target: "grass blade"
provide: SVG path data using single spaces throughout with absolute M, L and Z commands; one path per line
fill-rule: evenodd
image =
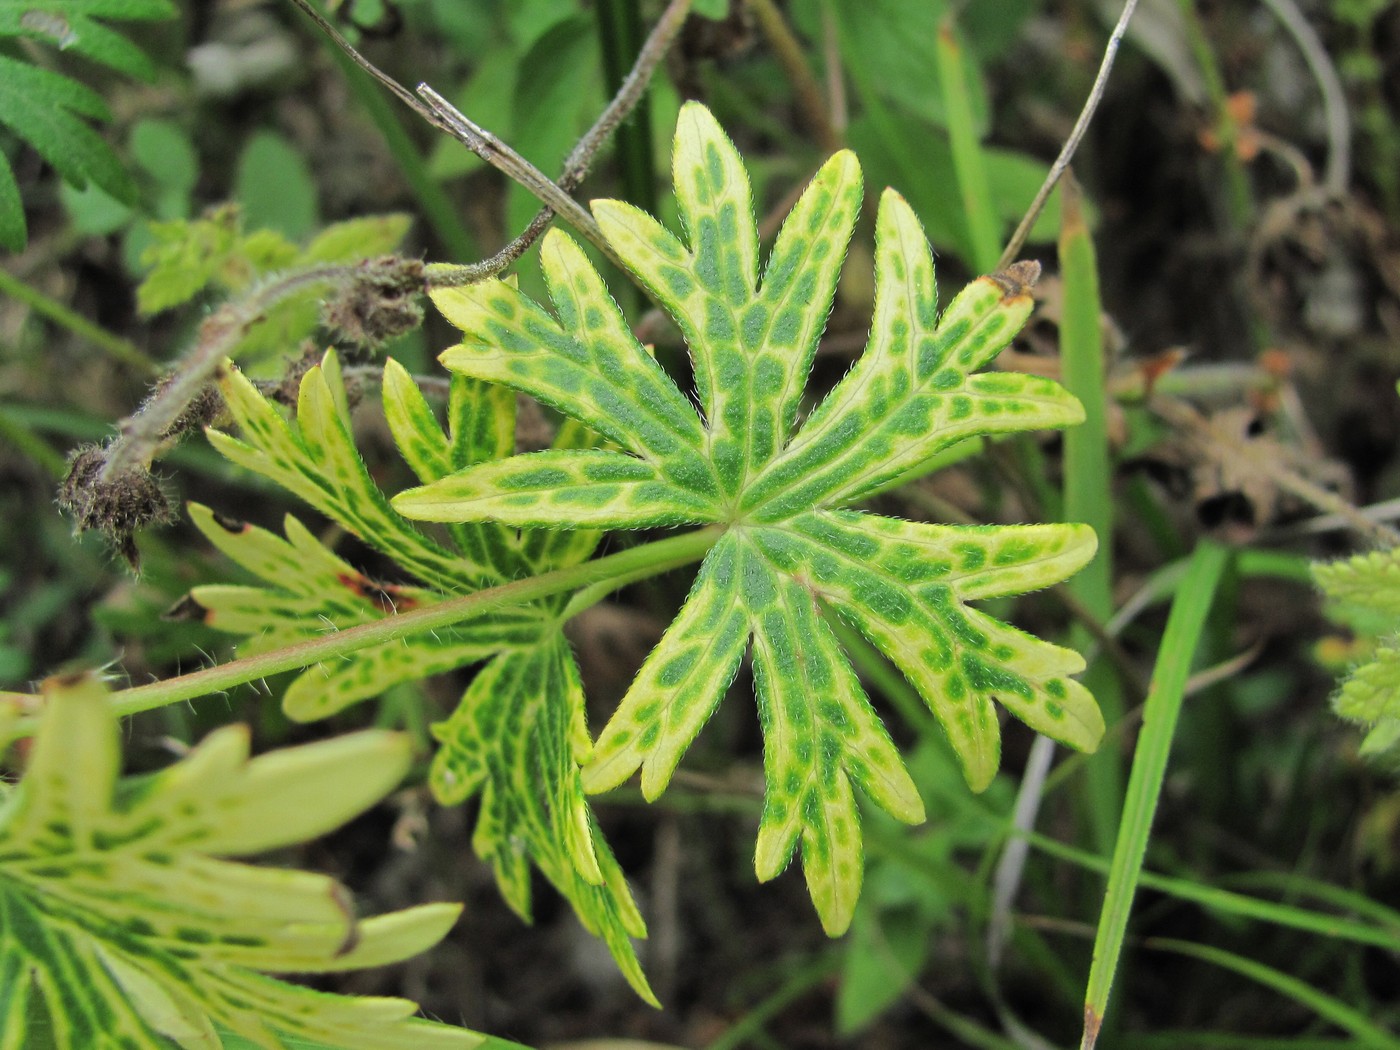
M 1229 556 L 1226 549 L 1209 542 L 1200 542 L 1197 547 L 1169 615 L 1146 704 L 1099 924 L 1086 994 L 1085 1021 L 1080 1050 L 1093 1050 L 1103 1019 L 1147 845 L 1191 665 L 1216 590 Z
M 940 24 L 937 42 L 938 71 L 942 89 L 955 172 L 969 234 L 972 257 L 969 261 L 977 273 L 989 273 L 996 269 L 1000 248 L 999 222 L 990 196 L 986 166 L 967 89 L 967 74 L 962 45 L 958 42 L 951 15 Z
M 1359 1012 L 1340 1000 L 1318 991 L 1305 982 L 1264 964 L 1219 948 L 1170 938 L 1153 938 L 1145 942 L 1147 946 L 1188 956 L 1225 968 L 1268 987 L 1304 1006 L 1351 1034 L 1358 1041 L 1355 1045 L 1377 1050 L 1400 1050 L 1400 1038 L 1374 1024 Z
M 1065 434 L 1065 520 L 1090 524 L 1099 538 L 1099 555 L 1066 587 L 1100 623 L 1107 623 L 1113 615 L 1112 577 L 1113 496 L 1111 490 L 1112 469 L 1107 431 L 1101 310 L 1095 248 L 1085 220 L 1078 185 L 1068 173 L 1062 184 L 1062 227 L 1059 246 L 1063 285 L 1063 315 L 1059 332 L 1064 384 L 1084 405 L 1085 421 Z M 1096 846 L 1105 853 L 1110 849 L 1123 795 L 1121 760 L 1115 748 L 1107 748 L 1086 763 L 1088 819 Z M 1100 703 L 1107 725 L 1115 724 L 1124 712 L 1120 683 L 1108 660 L 1101 657 L 1091 665 L 1083 680 Z M 1088 629 L 1078 624 L 1071 635 L 1071 646 L 1083 652 L 1094 641 Z
M 1332 903 L 1356 911 L 1360 918 L 1330 914 L 1261 898 L 1188 879 L 1141 871 L 1137 882 L 1145 888 L 1198 904 L 1215 912 L 1272 923 L 1276 925 L 1316 933 L 1326 938 L 1390 949 L 1400 941 L 1400 916 L 1378 904 L 1362 910 L 1369 903 L 1359 895 L 1342 892 Z M 1103 858 L 1039 835 L 1031 835 L 1028 840 L 1042 852 L 1090 870 L 1106 873 L 1111 865 Z

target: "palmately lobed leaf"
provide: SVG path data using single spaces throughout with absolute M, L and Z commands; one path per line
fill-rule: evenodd
M 487 661 L 463 694 L 453 714 L 432 728 L 441 745 L 433 758 L 430 783 L 439 801 L 451 806 L 479 793 L 482 800 L 472 846 L 492 866 L 504 897 L 528 921 L 532 863 L 571 902 L 585 926 L 603 938 L 626 978 L 646 1001 L 656 1004 L 630 940 L 646 931 L 621 869 L 596 830 L 581 783 L 579 764 L 591 749 L 577 667 L 559 628 L 562 599 L 512 608 L 359 650 L 353 658 L 316 665 L 299 674 L 283 695 L 283 711 L 298 721 L 321 719 L 396 685 Z M 442 602 L 476 589 L 575 564 L 590 556 L 600 537 L 585 530 L 524 535 L 492 523 L 449 526 L 455 550 L 422 534 L 391 509 L 355 451 L 344 385 L 334 353 L 303 376 L 295 417 L 289 418 L 237 372 L 226 371 L 221 387 L 240 436 L 212 435 L 213 442 L 232 459 L 279 482 L 420 579 L 421 585 L 376 582 L 330 550 L 293 516 L 286 517 L 284 537 L 191 504 L 191 518 L 213 545 L 255 578 L 256 584 L 197 586 L 180 610 L 243 638 L 244 653 L 258 652 Z M 445 427 L 407 371 L 391 360 L 384 369 L 384 415 L 404 459 L 420 480 L 431 482 L 473 464 L 488 464 L 514 451 L 515 394 L 506 388 L 461 376 L 453 377 Z M 581 427 L 561 426 L 555 445 L 565 448 L 592 439 Z
M 147 777 L 119 782 L 118 724 L 99 680 L 79 674 L 45 682 L 46 708 L 24 778 L 0 805 L 0 1047 L 9 1050 L 43 1045 L 65 1050 L 163 1050 L 172 1043 L 218 1049 L 217 1026 L 273 1050 L 289 1039 L 312 1039 L 353 1050 L 472 1047 L 484 1039 L 474 1032 L 408 1020 L 416 1007 L 406 1000 L 342 997 L 287 984 L 259 972 L 326 972 L 391 963 L 428 949 L 445 935 L 461 910 L 454 904 L 427 905 L 359 922 L 342 888 L 322 875 L 244 865 L 220 859 L 292 844 L 332 829 L 377 801 L 400 782 L 412 758 L 406 737 L 370 730 L 249 760 L 246 728 L 219 729 L 172 767 Z
M 639 345 L 583 252 L 563 232 L 548 233 L 540 254 L 554 313 L 500 280 L 433 291 L 434 302 L 464 337 L 441 358 L 452 372 L 522 390 L 602 434 L 619 448 L 536 453 L 467 468 L 399 495 L 393 505 L 408 517 L 563 529 L 721 523 L 729 528 L 703 562 L 690 595 L 600 735 L 582 777 L 588 791 L 608 790 L 640 768 L 643 794 L 656 798 L 751 650 L 765 742 L 766 793 L 755 862 L 760 879 L 776 876 L 799 845 L 813 899 L 829 933 L 846 929 L 859 891 L 861 864 L 855 788 L 900 820 L 919 821 L 924 812 L 907 772 L 824 618 L 833 611 L 852 622 L 904 672 L 948 732 L 973 789 L 987 787 L 999 762 L 998 702 L 1030 726 L 1074 747 L 1092 751 L 1105 729 L 1098 707 L 1072 675 L 1084 668 L 1079 655 L 1033 638 L 967 605 L 1060 582 L 1093 557 L 1096 539 L 1084 526 L 950 527 L 899 521 L 848 508 L 916 471 L 935 452 L 969 436 L 1073 425 L 1084 418 L 1080 403 L 1051 380 L 1005 372 L 978 374 L 1026 321 L 1038 266 L 1026 262 L 971 283 L 939 314 L 932 254 L 915 215 L 897 192 L 884 191 L 876 221 L 876 300 L 870 337 L 864 355 L 804 422 L 796 414 L 861 201 L 860 166 L 845 150 L 827 160 L 784 223 L 761 276 L 749 181 L 735 148 L 703 105 L 690 103 L 681 111 L 672 163 L 685 240 L 630 204 L 594 201 L 593 212 L 618 257 L 680 327 L 690 351 L 699 411 Z

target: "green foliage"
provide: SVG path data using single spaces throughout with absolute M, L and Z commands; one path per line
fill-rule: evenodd
M 282 699 L 287 715 L 301 721 L 323 718 L 399 684 L 486 660 L 452 716 L 432 728 L 441 743 L 429 777 L 439 801 L 455 805 L 480 792 L 483 800 L 472 846 L 493 866 L 505 900 L 527 921 L 531 913 L 529 866 L 533 863 L 572 904 L 587 928 L 602 937 L 638 994 L 655 1003 L 629 939 L 646 933 L 619 866 L 593 826 L 578 771 L 590 747 L 578 670 L 560 631 L 562 604 L 557 601 L 513 608 L 357 651 L 353 659 L 314 666 L 299 674 Z M 370 477 L 355 447 L 339 361 L 333 353 L 304 377 L 293 419 L 261 395 L 239 372 L 227 370 L 220 385 L 241 437 L 211 432 L 211 441 L 230 460 L 273 480 L 382 554 L 423 586 L 375 582 L 327 549 L 293 517 L 286 518 L 285 539 L 193 505 L 193 521 L 216 546 L 257 579 L 257 586 L 197 586 L 190 595 L 212 627 L 249 637 L 244 652 L 273 648 L 583 561 L 592 553 L 599 536 L 592 532 L 523 534 L 491 524 L 453 527 L 450 546 L 435 541 L 400 516 Z M 424 396 L 400 365 L 387 363 L 382 394 L 387 421 L 406 462 L 422 482 L 430 482 L 475 463 L 507 456 L 514 446 L 515 400 L 508 390 L 459 377 L 453 380 L 445 433 Z M 561 426 L 556 446 L 591 440 L 577 425 Z
M 925 814 L 914 784 L 826 622 L 832 609 L 858 626 L 908 676 L 943 725 L 974 789 L 986 788 L 999 764 L 996 700 L 1037 730 L 1081 749 L 1095 748 L 1104 726 L 1091 696 L 1068 676 L 1084 667 L 1077 655 L 1025 635 L 965 604 L 1058 583 L 1093 555 L 1094 535 L 1082 526 L 947 527 L 843 509 L 905 476 L 933 453 L 969 436 L 1070 425 L 1083 417 L 1079 404 L 1052 381 L 1009 373 L 972 375 L 1003 347 L 1029 314 L 1031 267 L 974 281 L 939 317 L 931 254 L 914 214 L 898 194 L 886 190 L 877 216 L 875 320 L 865 356 L 794 433 L 806 376 L 825 322 L 862 196 L 855 156 L 843 151 L 826 162 L 782 226 L 761 283 L 748 175 L 732 145 L 703 105 L 685 106 L 676 134 L 674 171 L 689 247 L 645 213 L 617 201 L 595 201 L 594 214 L 618 255 L 680 326 L 690 349 L 703 418 L 633 336 L 594 268 L 567 234 L 549 233 L 541 253 L 555 316 L 500 280 L 434 292 L 435 303 L 465 336 L 442 360 L 453 372 L 521 389 L 607 437 L 623 450 L 552 450 L 483 463 L 402 494 L 393 503 L 407 516 L 449 522 L 499 522 L 529 528 L 618 528 L 713 522 L 729 527 L 703 563 L 689 598 L 600 736 L 583 776 L 590 792 L 614 788 L 641 766 L 643 793 L 653 799 L 664 789 L 683 753 L 718 704 L 751 641 L 768 783 L 755 860 L 760 879 L 776 877 L 801 841 L 808 884 L 825 928 L 836 935 L 849 925 L 863 875 L 855 787 L 900 821 L 919 822 Z
M 148 226 L 152 240 L 140 260 L 150 269 L 136 291 L 140 312 L 152 315 L 185 303 L 207 290 L 233 295 L 249 290 L 255 283 L 276 274 L 325 265 L 349 263 L 393 252 L 407 234 L 411 218 L 399 213 L 345 220 L 325 228 L 301 249 L 276 229 L 259 228 L 245 233 L 241 210 L 235 205 L 223 205 L 197 219 L 154 222 Z M 238 357 L 244 362 L 275 353 L 280 359 L 317 328 L 323 289 L 315 285 L 287 297 L 268 310 L 239 345 Z
M 1333 703 L 1337 715 L 1366 727 L 1369 731 L 1361 746 L 1362 754 L 1393 760 L 1400 755 L 1400 633 L 1400 548 L 1358 555 L 1330 564 L 1315 564 L 1313 574 L 1332 608 L 1333 615 L 1377 639 L 1367 658 L 1348 673 Z
M 121 201 L 135 200 L 135 185 L 114 152 L 82 119 L 110 120 L 110 111 L 99 95 L 69 76 L 0 54 L 0 122 L 44 157 L 67 183 L 81 190 L 91 182 Z M 152 80 L 156 71 L 142 50 L 98 20 L 149 21 L 173 17 L 177 10 L 166 0 L 0 0 L 0 39 L 26 37 L 141 79 Z M 0 246 L 16 251 L 24 248 L 27 232 L 18 187 L 8 159 L 0 152 Z
M 820 7 L 828 12 L 839 40 L 844 72 L 849 75 L 861 105 L 848 130 L 847 140 L 860 156 L 873 181 L 901 187 L 933 242 L 956 252 L 974 268 L 980 245 L 959 194 L 948 189 L 959 185 L 949 138 L 960 107 L 947 96 L 938 50 L 940 28 L 952 17 L 964 58 L 955 75 L 962 83 L 973 135 L 979 144 L 985 183 L 977 188 L 987 199 L 999 225 L 1009 228 L 1025 211 L 1045 177 L 1047 165 L 1027 154 L 987 145 L 992 111 L 980 63 L 1002 54 L 1035 6 L 1030 0 L 1008 0 L 995 4 L 954 5 L 941 0 L 913 3 L 902 0 L 878 0 L 863 4 L 812 0 L 797 6 L 811 39 L 821 38 Z M 1059 222 L 1057 194 L 1033 228 L 1031 240 L 1053 240 Z
M 461 909 L 456 905 L 430 904 L 362 921 L 355 918 L 344 889 L 324 876 L 237 864 L 224 859 L 285 847 L 326 833 L 373 804 L 399 783 L 411 762 L 408 742 L 397 734 L 370 730 L 249 760 L 246 728 L 220 728 L 176 765 L 151 776 L 119 780 L 119 730 L 100 681 L 93 677 L 67 677 L 46 682 L 46 708 L 24 778 L 0 803 L 0 1046 L 8 1050 L 44 1046 L 75 1050 L 223 1046 L 216 1026 L 270 1050 L 282 1047 L 284 1038 L 314 1039 L 352 1050 L 401 1050 L 476 1046 L 483 1038 L 472 1032 L 408 1019 L 415 1005 L 400 999 L 351 998 L 314 991 L 265 976 L 265 972 L 325 973 L 388 964 L 425 950 L 445 936 Z
M 250 226 L 274 230 L 295 241 L 303 238 L 318 225 L 317 189 L 305 160 L 292 143 L 275 132 L 264 130 L 253 135 L 239 157 L 235 179 L 234 198 L 239 201 Z

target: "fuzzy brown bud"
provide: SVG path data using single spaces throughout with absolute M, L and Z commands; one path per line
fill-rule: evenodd
M 100 446 L 90 445 L 79 448 L 70 458 L 68 473 L 62 483 L 57 498 L 59 507 L 74 518 L 76 532 L 98 530 L 109 538 L 134 572 L 140 567 L 134 540 L 135 531 L 151 525 L 166 524 L 175 518 L 169 499 L 148 469 L 136 468 L 107 479 L 102 478 L 108 452 Z
M 397 256 L 384 256 L 359 264 L 352 278 L 323 306 L 323 322 L 345 341 L 362 346 L 376 346 L 420 326 L 424 317 L 421 299 L 425 287 L 423 263 L 419 260 L 407 259 Z

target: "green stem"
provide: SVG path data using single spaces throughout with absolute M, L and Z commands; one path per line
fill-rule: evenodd
M 36 312 L 95 345 L 115 359 L 149 376 L 160 373 L 160 367 L 135 344 L 108 331 L 89 321 L 67 307 L 26 284 L 0 267 L 0 292 L 27 305 Z
M 954 167 L 970 240 L 971 260 L 978 273 L 992 272 L 1002 251 L 996 214 L 991 201 L 984 155 L 979 142 L 967 85 L 969 71 L 964 61 L 962 48 L 957 39 L 951 14 L 940 23 L 936 46 L 938 72 L 942 90 Z
M 841 148 L 841 136 L 835 129 L 828 110 L 825 93 L 807 61 L 803 48 L 774 0 L 749 0 L 749 7 L 766 39 L 777 62 L 792 85 L 795 101 L 821 149 L 828 154 Z
M 39 465 L 56 481 L 61 480 L 67 472 L 67 463 L 64 457 L 58 453 L 40 438 L 27 426 L 12 416 L 5 405 L 0 402 L 0 438 L 8 442 Z
M 1156 809 L 1186 685 L 1216 589 L 1230 556 L 1226 548 L 1204 541 L 1198 544 L 1172 606 L 1154 669 L 1153 684 L 1144 707 L 1143 723 L 1135 752 L 1122 818 L 1095 942 L 1085 1001 L 1085 1021 L 1080 1050 L 1091 1050 L 1096 1043 L 1118 963 Z
M 115 692 L 110 696 L 117 715 L 130 715 L 220 691 L 278 673 L 350 655 L 365 648 L 409 635 L 442 628 L 499 610 L 585 587 L 596 582 L 640 573 L 659 573 L 701 559 L 725 531 L 722 526 L 712 526 L 689 533 L 653 542 L 579 565 L 488 589 L 189 674 Z M 14 737 L 30 735 L 37 729 L 37 717 L 21 718 L 14 728 Z M 0 700 L 12 699 L 32 703 L 36 698 L 24 694 L 0 693 Z
M 1238 153 L 1239 129 L 1229 109 L 1229 93 L 1209 38 L 1200 20 L 1195 0 L 1178 0 L 1190 48 L 1202 77 L 1211 106 L 1211 116 L 1225 175 L 1230 218 L 1237 232 L 1248 229 L 1253 221 L 1254 203 L 1247 173 Z

